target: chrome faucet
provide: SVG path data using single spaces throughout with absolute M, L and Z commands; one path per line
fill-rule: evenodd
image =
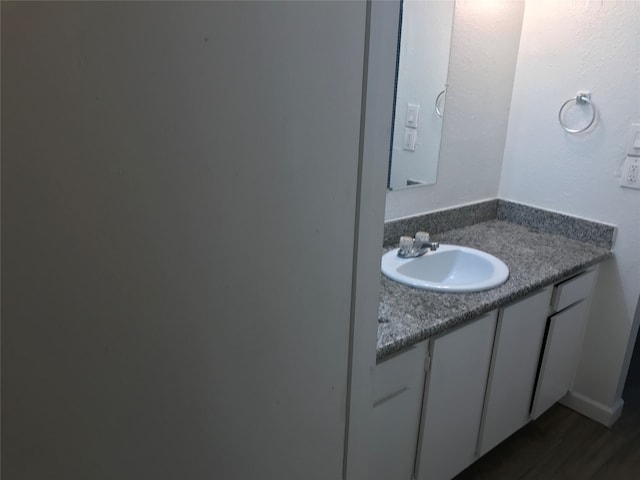
M 402 258 L 413 258 L 421 256 L 430 251 L 436 251 L 439 247 L 439 242 L 430 242 L 429 234 L 426 232 L 417 232 L 414 239 L 408 236 L 402 236 L 400 239 L 397 255 Z

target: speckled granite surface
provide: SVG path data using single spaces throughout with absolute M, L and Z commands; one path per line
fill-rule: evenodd
M 396 283 L 382 275 L 378 324 L 377 359 L 381 360 L 422 340 L 473 319 L 485 313 L 510 303 L 535 291 L 609 258 L 612 254 L 608 248 L 554 234 L 547 233 L 515 223 L 494 219 L 433 235 L 433 239 L 442 243 L 463 245 L 483 250 L 498 257 L 510 267 L 510 278 L 500 287 L 483 292 L 448 294 L 430 292 L 409 287 Z
M 503 220 L 533 228 L 544 232 L 558 234 L 577 240 L 582 241 L 611 249 L 613 245 L 616 231 L 614 226 L 575 217 L 501 199 L 495 199 L 464 206 L 413 216 L 385 223 L 383 246 L 387 247 L 397 244 L 399 238 L 404 235 L 412 236 L 418 231 L 426 231 L 432 234 L 439 233 L 494 219 Z
M 383 246 L 397 245 L 399 238 L 404 235 L 414 236 L 417 231 L 426 231 L 431 234 L 435 234 L 454 229 L 497 218 L 499 200 L 491 200 L 470 205 L 439 211 L 388 222 L 385 224 Z
M 534 228 L 545 232 L 559 234 L 569 238 L 593 244 L 611 249 L 613 245 L 615 234 L 614 226 L 583 219 L 522 204 L 503 200 L 498 200 L 496 219 L 505 220 Z

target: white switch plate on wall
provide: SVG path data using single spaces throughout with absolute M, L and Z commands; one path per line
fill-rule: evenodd
M 406 127 L 417 128 L 418 124 L 418 118 L 420 105 L 416 104 L 408 104 L 407 109 L 405 125 Z
M 630 128 L 630 132 L 629 141 L 627 148 L 627 155 L 640 156 L 640 124 L 632 124 Z
M 417 136 L 417 130 L 413 128 L 406 127 L 405 129 L 403 147 L 404 150 L 415 151 L 416 142 Z

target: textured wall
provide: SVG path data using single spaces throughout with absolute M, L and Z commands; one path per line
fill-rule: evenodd
M 448 80 L 449 84 L 437 180 L 435 185 L 389 192 L 387 196 L 386 218 L 391 219 L 497 197 L 508 116 L 524 3 L 519 1 L 510 1 L 494 5 L 460 0 L 456 5 Z
M 593 306 L 576 387 L 577 392 L 610 407 L 619 395 L 626 372 L 627 346 L 636 337 L 633 317 L 640 290 L 640 191 L 620 188 L 619 183 L 630 124 L 640 122 L 640 2 L 566 2 L 560 7 L 553 1 L 527 2 L 526 7 L 499 192 L 499 197 L 614 224 L 619 228 L 614 260 L 603 266 Z M 558 109 L 565 100 L 575 95 L 578 90 L 589 90 L 598 109 L 598 120 L 595 128 L 583 134 L 571 135 L 564 132 L 557 122 Z M 579 125 L 581 119 L 576 114 L 575 124 Z

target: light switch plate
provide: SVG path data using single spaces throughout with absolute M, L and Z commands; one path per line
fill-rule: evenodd
M 406 127 L 405 129 L 404 136 L 403 149 L 409 151 L 415 151 L 416 140 L 417 138 L 417 133 L 416 129 Z
M 630 132 L 627 149 L 627 155 L 640 156 L 640 124 L 631 124 Z
M 405 125 L 406 127 L 417 128 L 418 124 L 418 118 L 420 105 L 416 104 L 407 104 L 407 108 Z

